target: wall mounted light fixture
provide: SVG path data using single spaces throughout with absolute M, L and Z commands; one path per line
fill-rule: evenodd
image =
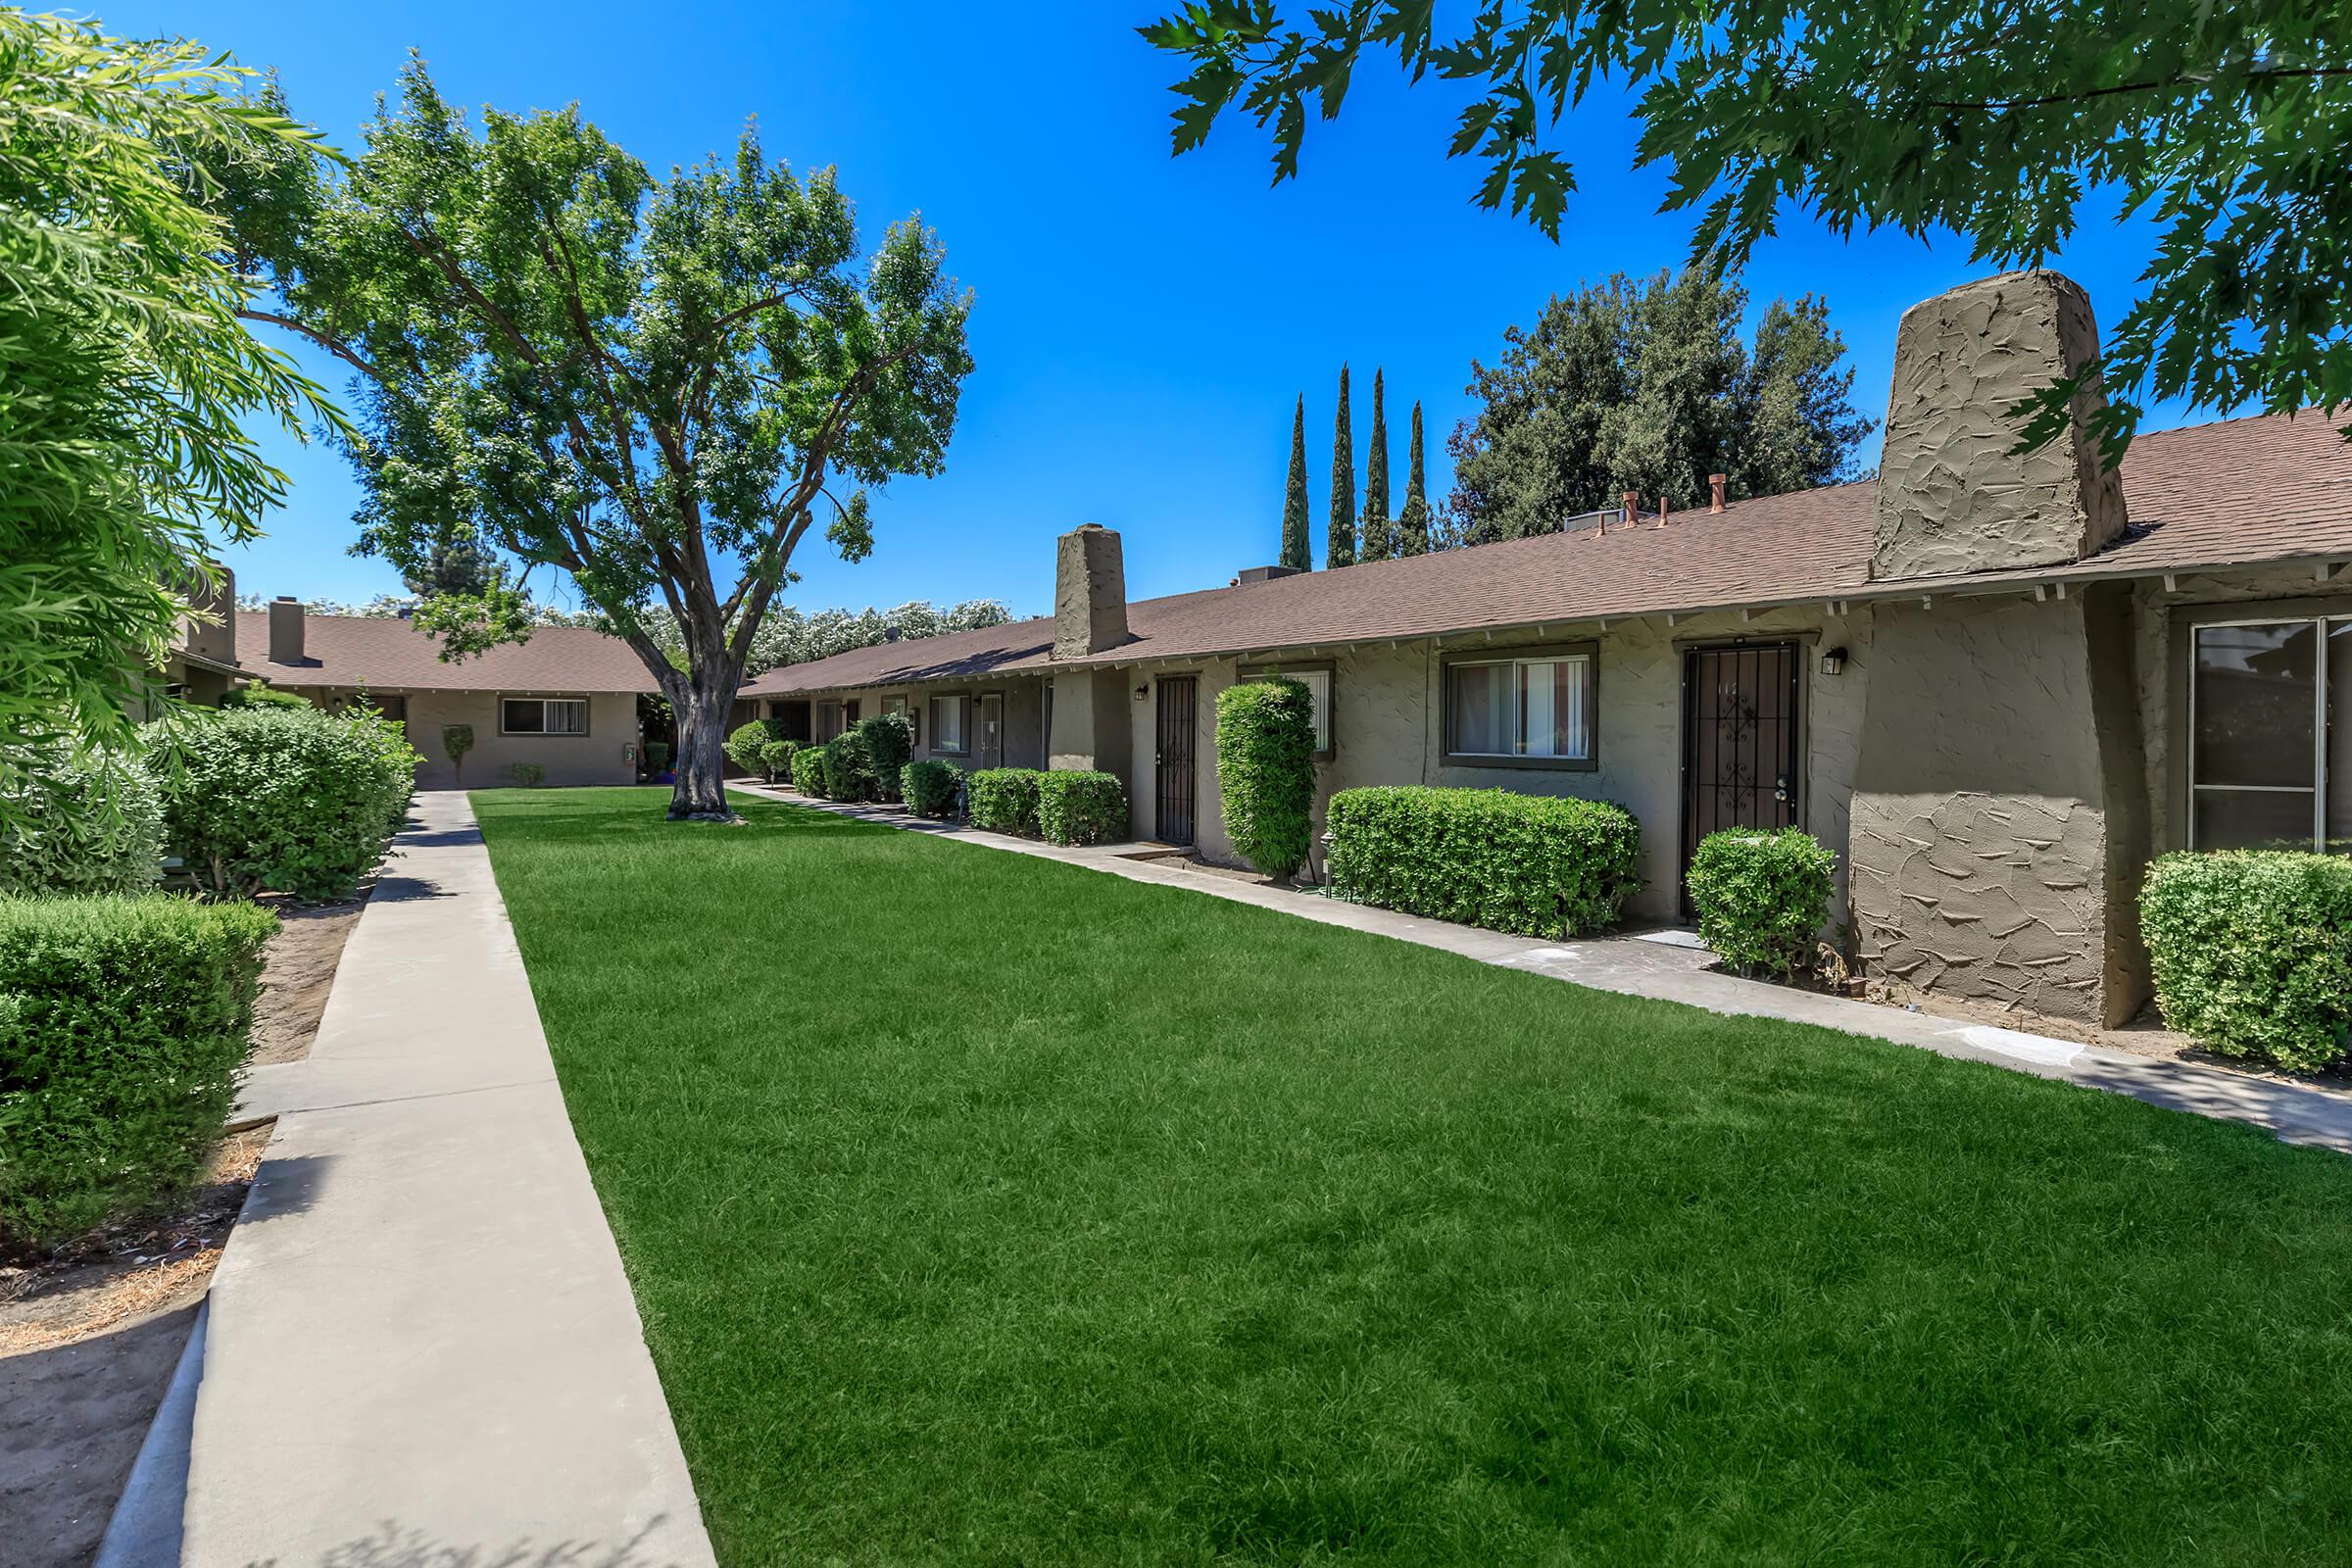
M 1839 646 L 1826 651 L 1822 657 L 1820 666 L 1821 673 L 1827 676 L 1840 675 L 1848 660 L 1848 653 L 1845 647 Z

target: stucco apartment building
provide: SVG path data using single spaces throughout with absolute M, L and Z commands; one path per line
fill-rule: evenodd
M 438 641 L 403 617 L 313 615 L 294 598 L 278 598 L 263 612 L 239 612 L 220 620 L 227 641 L 214 650 L 241 671 L 334 710 L 362 701 L 404 723 L 410 742 L 426 760 L 417 771 L 419 789 L 446 789 L 462 782 L 444 748 L 443 729 L 456 723 L 471 726 L 475 745 L 464 760 L 462 781 L 468 788 L 514 784 L 514 764 L 535 764 L 550 786 L 633 784 L 639 756 L 638 694 L 657 687 L 626 643 L 589 628 L 542 627 L 522 643 L 502 645 L 456 662 L 442 661 Z
M 819 740 L 862 713 L 902 710 L 916 721 L 918 754 L 967 764 L 1107 768 L 1129 783 L 1136 833 L 1233 861 L 1215 792 L 1213 729 L 1216 694 L 1261 671 L 1298 675 L 1317 695 L 1320 794 L 1371 783 L 1489 787 L 1614 800 L 1642 821 L 1646 866 L 1636 916 L 1680 918 L 1683 869 L 1697 839 L 1721 826 L 1799 824 L 1840 856 L 1839 916 L 1876 972 L 2037 1012 L 2120 1023 L 2147 995 L 2134 901 L 2146 859 L 2167 848 L 2344 844 L 2352 830 L 2352 451 L 2323 416 L 2248 417 L 2139 437 L 2117 473 L 2100 466 L 2084 393 L 2069 439 L 2020 456 L 2006 409 L 2096 350 L 2089 301 L 2062 276 L 2005 273 L 1921 304 L 1903 318 L 1878 479 L 1668 514 L 1639 505 L 1558 534 L 1301 575 L 1258 567 L 1226 588 L 1127 603 L 1118 535 L 1090 525 L 1060 539 L 1054 616 L 858 651 L 762 675 L 743 696 Z

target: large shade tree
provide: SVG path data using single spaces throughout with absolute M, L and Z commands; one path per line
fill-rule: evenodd
M 514 116 L 487 109 L 478 127 L 442 98 L 421 63 L 412 63 L 349 170 L 325 174 L 291 165 L 230 188 L 248 262 L 268 277 L 276 298 L 251 313 L 325 347 L 355 370 L 362 434 L 351 446 L 365 490 L 361 544 L 419 581 L 454 541 L 484 540 L 521 564 L 517 580 L 427 601 L 420 614 L 454 655 L 529 632 L 525 580 L 541 567 L 565 574 L 641 658 L 681 722 L 673 816 L 724 816 L 722 741 L 730 707 L 769 609 L 812 527 L 852 560 L 870 551 L 866 487 L 941 469 L 966 373 L 969 298 L 947 277 L 938 240 L 913 218 L 892 225 L 870 257 L 861 254 L 852 207 L 828 170 L 800 179 L 745 133 L 733 156 L 656 177 L 571 108 Z M 654 612 L 675 618 L 686 654 L 683 669 L 663 654 Z
M 299 430 L 306 416 L 335 416 L 289 362 L 255 340 L 236 318 L 249 291 L 226 264 L 221 224 L 189 195 L 192 159 L 225 167 L 280 155 L 292 166 L 316 156 L 315 138 L 243 91 L 250 74 L 193 43 L 146 44 L 107 36 L 94 24 L 0 10 L 0 775 L 18 774 L 60 745 L 118 745 L 163 695 L 155 675 L 190 605 L 218 577 L 211 554 L 221 543 L 250 539 L 285 485 L 243 425 L 253 416 Z M 0 830 L 18 810 L 23 791 L 0 786 Z
M 1752 0 L 1671 0 L 1633 6 L 1528 0 L 1466 7 L 1441 30 L 1432 0 L 1197 0 L 1141 30 L 1192 68 L 1177 87 L 1176 149 L 1196 147 L 1231 105 L 1272 131 L 1277 179 L 1296 173 L 1310 103 L 1335 118 L 1365 52 L 1393 52 L 1414 81 L 1431 72 L 1467 89 L 1450 152 L 1485 160 L 1477 200 L 1526 214 L 1556 239 L 1575 184 L 1571 164 L 1547 138 L 1592 92 L 1630 94 L 1641 128 L 1637 163 L 1667 169 L 1669 208 L 1698 211 L 1693 254 L 1714 271 L 1739 265 L 1788 212 L 1811 213 L 1838 233 L 1887 227 L 1922 236 L 1945 227 L 1969 238 L 1980 262 L 2042 266 L 2077 228 L 2085 201 L 2147 216 L 2159 231 L 2139 300 L 2111 327 L 2099 370 L 2112 399 L 2103 419 L 2112 457 L 2138 416 L 2131 397 L 2150 392 L 2223 407 L 2335 408 L 2352 398 L 2352 187 L 2342 154 L 2352 142 L 2352 33 L 2340 6 L 2303 0 L 2153 0 L 2126 8 L 2081 0 L 1913 0 L 1805 11 Z M 2027 433 L 2043 439 L 2063 428 L 2071 382 L 2043 390 Z

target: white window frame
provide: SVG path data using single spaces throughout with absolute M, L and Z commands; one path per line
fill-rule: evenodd
M 1319 674 L 1323 677 L 1323 689 L 1316 712 L 1316 749 L 1313 755 L 1317 760 L 1330 760 L 1336 756 L 1336 664 L 1331 662 L 1298 662 L 1251 664 L 1241 668 L 1240 679 L 1245 683 L 1279 676 L 1300 679 L 1313 693 L 1314 687 L 1302 677 Z
M 2198 791 L 2238 794 L 2310 794 L 2312 801 L 2312 833 L 2309 847 L 2316 853 L 2325 853 L 2328 846 L 2329 645 L 2331 627 L 2352 625 L 2352 615 L 2277 613 L 2221 619 L 2198 619 L 2188 626 L 2185 651 L 2186 724 L 2181 738 L 2186 776 L 2181 842 L 2195 851 Z M 2202 784 L 2197 779 L 2198 746 L 2197 707 L 2199 640 L 2205 632 L 2231 628 L 2311 625 L 2316 631 L 2314 732 L 2311 786 L 2285 786 Z
M 1600 707 L 1598 644 L 1589 643 L 1447 655 L 1442 659 L 1440 672 L 1440 744 L 1442 760 L 1446 765 L 1475 767 L 1518 767 L 1572 771 L 1598 771 L 1600 741 Z M 1546 664 L 1573 662 L 1584 665 L 1587 754 L 1581 757 L 1568 758 L 1527 753 L 1524 732 L 1516 735 L 1516 751 L 1500 753 L 1459 752 L 1452 750 L 1453 671 L 1474 666 Z
M 909 727 L 911 745 L 919 749 L 921 745 L 921 708 L 906 695 L 886 695 L 880 699 L 879 711 L 884 716 L 896 715 L 906 718 Z
M 973 701 L 970 693 L 944 693 L 933 695 L 929 700 L 934 740 L 931 749 L 936 756 L 970 757 L 973 740 Z M 939 719 L 939 704 L 954 703 L 961 705 L 956 730 L 957 744 L 952 747 L 940 744 L 940 738 L 948 732 Z
M 591 704 L 585 695 L 564 696 L 537 696 L 501 694 L 499 699 L 498 723 L 500 736 L 568 740 L 588 737 L 591 729 Z M 542 728 L 537 730 L 509 728 L 508 705 L 512 703 L 537 703 L 541 705 Z M 580 713 L 580 726 L 577 730 L 547 727 L 549 709 L 558 704 L 578 706 Z

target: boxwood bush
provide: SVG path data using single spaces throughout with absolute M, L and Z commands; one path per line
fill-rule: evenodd
M 789 760 L 790 776 L 794 788 L 802 794 L 818 799 L 826 798 L 826 762 L 823 748 L 807 745 L 795 752 Z
M 233 1104 L 237 1073 L 245 1059 L 264 946 L 278 922 L 272 914 L 252 905 L 213 905 L 160 895 L 0 900 L 0 1236 L 13 1250 L 62 1241 L 118 1216 L 168 1200 L 198 1174 Z
M 762 753 L 767 744 L 780 738 L 780 722 L 772 719 L 755 719 L 739 726 L 727 735 L 722 748 L 727 759 L 740 770 L 747 773 L 760 773 L 764 767 Z
M 1217 701 L 1216 764 L 1224 823 L 1236 850 L 1264 875 L 1278 880 L 1292 877 L 1307 859 L 1311 843 L 1313 799 L 1316 785 L 1311 696 L 1302 682 L 1278 676 L 1228 687 Z
M 2222 1054 L 2258 1058 L 2300 1071 L 2322 1067 L 2343 1055 L 2352 1019 L 2352 858 L 2305 853 L 2248 852 L 2166 854 L 2152 865 L 2140 896 L 2141 933 L 2150 956 L 2158 1004 L 2167 1024 Z
M 1834 892 L 1836 856 L 1809 834 L 1794 827 L 1772 831 L 1734 829 L 1707 834 L 1693 853 L 1686 883 L 1698 919 L 1698 935 L 1728 966 L 1744 976 L 1761 972 L 1785 979 L 1811 966 Z
M 0 813 L 11 825 L 0 828 L 0 895 L 135 892 L 150 888 L 157 882 L 164 856 L 162 800 L 154 780 L 136 756 L 82 751 L 54 743 L 0 760 L 0 793 L 16 810 Z
M 219 897 L 272 890 L 314 900 L 349 897 L 379 861 L 413 793 L 415 768 L 422 760 L 407 743 L 403 726 L 361 708 L 333 715 L 315 709 L 251 709 L 212 711 L 148 728 L 150 762 L 164 793 L 166 843 L 202 886 Z
M 1029 837 L 1040 837 L 1040 771 L 1026 768 L 998 768 L 973 771 L 967 778 L 968 818 L 973 827 Z
M 1120 780 L 1109 772 L 1079 770 L 1054 770 L 1036 775 L 1036 824 L 1042 837 L 1056 844 L 1078 846 L 1119 841 L 1128 835 L 1129 806 Z
M 793 760 L 803 749 L 802 742 L 789 739 L 765 740 L 759 749 L 758 767 L 767 781 L 772 783 L 793 777 Z
M 940 818 L 950 816 L 956 808 L 963 774 L 953 764 L 938 760 L 908 762 L 902 772 L 902 791 L 906 803 L 915 814 Z
M 826 743 L 822 749 L 825 773 L 825 793 L 832 801 L 858 802 L 874 798 L 877 793 L 863 735 L 854 727 Z
M 903 769 L 912 759 L 913 743 L 911 723 L 903 714 L 881 713 L 860 720 L 856 729 L 865 754 L 867 775 L 873 782 L 873 793 L 878 799 L 894 802 L 900 800 Z
M 1328 809 L 1331 880 L 1346 897 L 1410 913 L 1519 934 L 1561 938 L 1597 930 L 1612 923 L 1640 882 L 1640 828 L 1632 814 L 1610 803 L 1522 795 L 1502 790 L 1394 786 L 1351 789 L 1334 794 Z

